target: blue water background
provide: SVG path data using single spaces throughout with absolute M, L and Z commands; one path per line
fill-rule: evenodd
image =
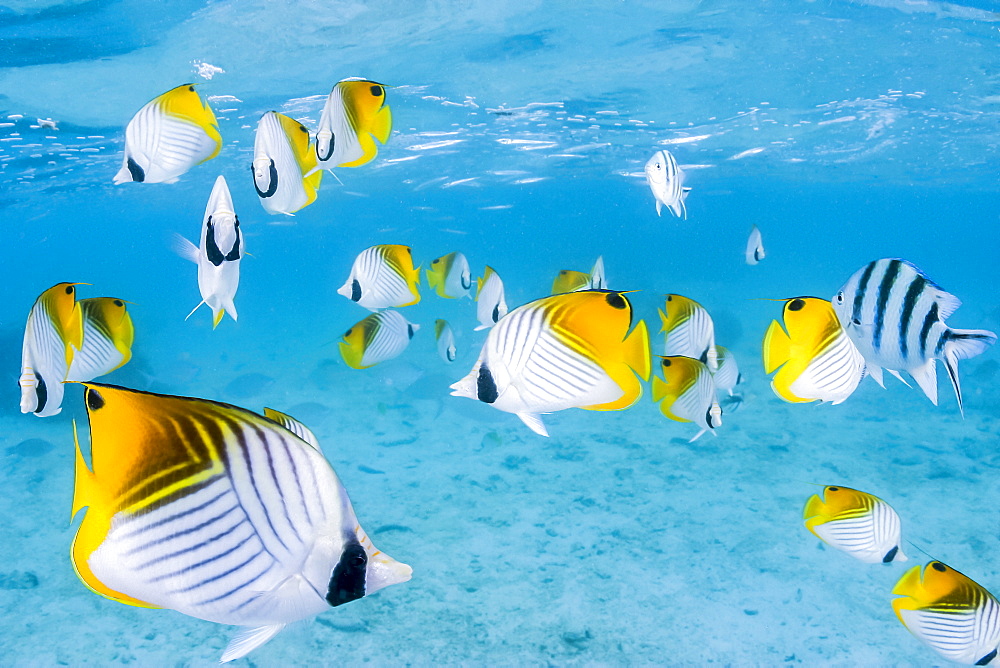
M 548 6 L 348 5 L 275 9 L 247 2 L 189 3 L 162 19 L 133 3 L 91 2 L 36 11 L 0 8 L 0 120 L 13 113 L 0 171 L 0 425 L 4 526 L 0 543 L 0 656 L 12 664 L 214 663 L 230 629 L 171 613 L 127 608 L 87 592 L 71 568 L 72 419 L 86 421 L 78 387 L 68 389 L 62 415 L 42 420 L 17 412 L 21 339 L 26 315 L 38 293 L 60 281 L 86 282 L 79 295 L 128 299 L 137 334 L 133 361 L 102 380 L 137 388 L 286 410 L 314 428 L 377 546 L 414 567 L 414 580 L 292 628 L 249 657 L 251 663 L 542 663 L 929 664 L 937 659 L 896 622 L 887 601 L 903 566 L 870 567 L 821 546 L 801 527 L 800 510 L 814 483 L 848 485 L 879 494 L 900 511 L 912 565 L 926 550 L 996 591 L 1000 588 L 996 508 L 1000 404 L 996 350 L 961 364 L 966 420 L 942 377 L 939 407 L 889 377 L 885 391 L 868 379 L 841 407 L 789 406 L 772 395 L 759 360 L 760 338 L 781 304 L 764 300 L 810 294 L 828 299 L 855 270 L 879 256 L 908 258 L 965 303 L 948 322 L 957 327 L 998 329 L 997 24 L 989 3 L 928 3 L 922 12 L 905 3 L 703 3 Z M 514 417 L 448 394 L 447 385 L 467 373 L 481 344 L 471 300 L 442 301 L 424 287 L 424 300 L 403 313 L 423 326 L 402 358 L 361 373 L 344 367 L 335 342 L 367 313 L 337 294 L 357 253 L 375 243 L 407 243 L 420 264 L 457 249 L 468 255 L 476 276 L 487 263 L 503 276 L 511 308 L 546 294 L 560 269 L 586 270 L 603 254 L 611 287 L 626 290 L 655 335 L 663 293 L 690 295 L 713 313 L 718 342 L 734 350 L 746 376 L 744 408 L 726 416 L 718 437 L 687 444 L 695 428 L 665 420 L 647 398 L 621 414 L 568 411 L 546 417 L 552 439 L 535 437 Z M 256 118 L 274 108 L 314 124 L 331 83 L 358 73 L 388 83 L 395 132 L 374 163 L 325 178 L 317 202 L 292 218 L 267 216 L 256 201 L 247 169 Z M 226 144 L 220 156 L 169 185 L 112 185 L 129 116 L 150 98 L 184 81 L 203 81 L 202 94 L 238 97 L 214 103 Z M 199 299 L 195 267 L 170 251 L 172 232 L 196 239 L 208 194 L 219 173 L 227 177 L 247 239 L 235 323 L 226 318 L 214 332 L 206 308 L 183 320 Z M 688 221 L 657 215 L 641 169 L 653 151 L 666 146 L 688 167 Z M 435 354 L 433 319 L 447 317 L 456 331 L 460 360 L 448 367 Z M 768 258 L 755 268 L 742 261 L 752 224 L 761 228 Z M 210 81 L 198 77 L 194 59 L 225 68 Z M 38 118 L 56 120 L 59 129 L 29 127 Z

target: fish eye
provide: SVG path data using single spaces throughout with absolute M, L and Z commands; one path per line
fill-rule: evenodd
M 188 89 L 190 92 L 194 92 L 195 90 L 194 86 L 189 84 Z
M 667 295 L 666 300 L 667 302 L 671 302 L 672 300 L 672 295 Z
M 440 259 L 439 257 L 438 259 L 434 259 L 432 262 L 432 264 L 436 264 L 439 263 Z
M 299 127 L 300 131 L 301 131 L 308 134 L 308 132 L 307 128 L 303 125 L 300 124 Z
M 121 300 L 115 299 L 113 302 L 114 305 L 120 307 L 124 306 L 123 305 L 123 303 Z
M 859 326 L 861 325 L 861 321 L 857 318 L 853 318 L 852 321 L 852 322 L 855 326 Z
M 99 410 L 101 408 L 105 405 L 105 401 L 101 395 L 95 390 L 89 387 L 86 391 L 86 402 L 88 407 L 93 411 Z
M 838 305 L 843 304 L 844 300 L 844 294 L 842 291 L 837 294 L 836 298 L 835 298 Z
M 628 304 L 621 294 L 612 292 L 607 294 L 606 299 L 607 303 L 613 308 L 619 310 L 626 309 Z
M 947 568 L 942 562 L 935 561 L 930 564 L 931 567 L 940 572 L 946 572 Z

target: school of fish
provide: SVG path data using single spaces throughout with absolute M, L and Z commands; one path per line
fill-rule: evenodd
M 89 428 L 89 457 L 77 437 L 72 515 L 84 515 L 70 549 L 73 569 L 91 591 L 127 605 L 168 608 L 196 618 L 241 627 L 221 657 L 224 663 L 244 656 L 277 635 L 288 624 L 409 580 L 413 569 L 376 549 L 362 528 L 348 496 L 311 430 L 293 417 L 266 407 L 261 414 L 211 400 L 164 395 L 93 382 L 129 362 L 135 333 L 124 298 L 76 296 L 80 283 L 58 283 L 42 292 L 27 312 L 20 379 L 20 411 L 45 418 L 60 413 L 66 382 L 82 383 Z M 549 436 L 542 416 L 564 410 L 621 411 L 637 404 L 649 382 L 650 396 L 667 419 L 696 426 L 691 443 L 707 432 L 717 435 L 724 414 L 741 407 L 743 374 L 731 350 L 718 345 L 710 311 L 689 296 L 666 294 L 659 312 L 663 347 L 656 345 L 627 291 L 609 288 L 603 256 L 589 270 L 563 269 L 553 278 L 551 293 L 510 309 L 499 272 L 486 263 L 476 280 L 468 257 L 458 249 L 418 263 L 407 244 L 379 244 L 360 250 L 337 293 L 358 305 L 360 319 L 343 330 L 338 350 L 348 368 L 364 370 L 404 354 L 422 326 L 407 319 L 405 308 L 421 302 L 421 271 L 436 299 L 471 300 L 467 323 L 434 320 L 435 346 L 443 365 L 460 360 L 455 333 L 485 331 L 472 368 L 450 386 L 451 394 L 515 415 L 536 435 Z M 965 410 L 957 362 L 980 354 L 997 341 L 993 331 L 950 328 L 945 322 L 962 303 L 905 259 L 874 259 L 851 275 L 830 300 L 803 295 L 778 299 L 783 309 L 763 334 L 762 363 L 775 395 L 786 402 L 842 404 L 868 375 L 884 387 L 883 370 L 908 385 L 902 371 L 937 405 L 937 361 L 947 372 L 960 411 Z M 324 171 L 368 164 L 392 135 L 392 117 L 385 84 L 352 76 L 333 84 L 316 129 L 274 110 L 263 113 L 256 126 L 248 179 L 267 214 L 293 216 L 318 198 Z M 995 658 L 1000 644 L 1000 601 L 967 577 L 936 560 L 905 572 L 893 590 L 892 608 L 906 628 L 948 660 L 981 665 Z M 183 84 L 143 105 L 126 127 L 124 157 L 113 183 L 170 183 L 219 154 L 222 142 L 215 115 L 193 84 Z M 890 505 L 874 495 L 841 486 L 828 486 L 807 501 L 803 514 L 806 528 L 827 545 L 868 564 L 904 562 L 900 517 Z M 236 300 L 245 241 L 228 182 L 219 174 L 208 196 L 196 243 L 176 233 L 173 250 L 197 266 L 198 303 L 212 311 L 213 330 L 227 314 L 237 322 Z M 668 150 L 657 150 L 644 165 L 657 216 L 665 209 L 687 220 L 689 188 L 682 167 Z M 753 224 L 743 254 L 749 267 L 766 259 L 761 231 Z

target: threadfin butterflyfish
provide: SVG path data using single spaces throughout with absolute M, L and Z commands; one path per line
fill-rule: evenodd
M 439 356 L 446 362 L 450 363 L 455 361 L 457 357 L 457 352 L 455 344 L 454 334 L 448 322 L 442 319 L 437 319 L 435 322 L 435 334 Z
M 428 284 L 440 297 L 449 298 L 472 297 L 471 293 L 472 281 L 469 263 L 465 255 L 460 252 L 453 252 L 444 256 L 434 259 L 426 271 Z
M 752 266 L 757 264 L 765 258 L 765 254 L 760 231 L 755 224 L 753 225 L 747 241 L 745 252 L 745 263 Z
M 645 322 L 640 320 L 631 332 L 633 313 L 632 305 L 623 293 L 610 291 L 580 291 L 542 298 L 511 311 L 490 330 L 476 363 L 465 377 L 452 385 L 452 395 L 482 401 L 502 411 L 516 414 L 535 433 L 548 436 L 540 414 L 571 408 L 594 410 L 620 410 L 632 405 L 643 393 L 637 375 L 646 381 L 650 373 L 649 341 Z
M 41 418 L 59 414 L 64 393 L 63 383 L 66 379 L 76 354 L 83 347 L 84 331 L 82 310 L 76 299 L 76 283 L 59 283 L 43 292 L 36 300 L 28 315 L 22 347 L 22 365 L 19 383 L 21 392 L 20 409 L 22 413 L 33 413 Z
M 783 309 L 784 330 L 777 321 L 772 321 L 766 332 L 763 343 L 763 360 L 766 374 L 781 368 L 772 378 L 771 387 L 777 396 L 786 401 L 796 403 L 819 401 L 840 404 L 854 392 L 866 372 L 864 359 L 841 326 L 829 301 L 811 297 L 799 297 L 786 300 Z
M 131 348 L 134 341 L 134 326 L 124 300 L 110 297 L 98 297 L 79 300 L 83 325 L 83 343 L 81 349 L 75 353 L 66 378 L 69 381 L 88 381 L 111 372 L 127 363 L 131 358 Z
M 356 369 L 365 369 L 398 356 L 406 349 L 415 332 L 419 330 L 420 326 L 409 322 L 397 311 L 390 309 L 374 313 L 363 319 L 346 331 L 339 346 L 342 357 L 349 366 Z
M 662 356 L 659 365 L 663 378 L 654 375 L 651 388 L 653 401 L 660 404 L 661 412 L 669 419 L 680 422 L 693 422 L 701 429 L 688 442 L 693 443 L 707 431 L 717 436 L 715 431 L 722 423 L 722 412 L 716 397 L 716 388 L 710 371 L 706 365 L 699 360 L 683 356 Z
M 924 566 L 917 565 L 906 572 L 897 583 L 891 593 L 900 597 L 892 600 L 892 606 L 898 618 L 909 631 L 947 660 L 966 665 L 989 665 L 996 658 L 1000 647 L 1000 601 L 984 587 L 958 571 L 939 561 L 932 561 Z
M 669 151 L 661 150 L 655 153 L 647 162 L 644 169 L 647 181 L 655 200 L 657 215 L 661 215 L 662 208 L 667 207 L 676 217 L 687 219 L 685 200 L 691 188 L 684 186 L 684 174 L 673 155 Z
M 202 101 L 193 84 L 183 84 L 157 97 L 141 108 L 129 122 L 126 128 L 125 151 L 122 166 L 113 179 L 115 185 L 130 181 L 149 183 L 172 183 L 194 166 L 215 157 L 221 149 L 222 141 L 215 116 L 208 104 Z
M 583 290 L 598 289 L 607 289 L 604 271 L 603 257 L 598 257 L 591 272 L 587 273 L 574 270 L 561 270 L 554 280 L 551 293 L 558 294 Z
M 722 346 L 716 345 L 715 347 L 718 366 L 717 370 L 713 374 L 713 379 L 717 390 L 727 392 L 729 396 L 734 396 L 734 391 L 737 385 L 741 383 L 743 379 L 739 369 L 738 364 L 734 355 L 730 350 Z
M 884 387 L 882 370 L 885 369 L 905 383 L 899 372 L 906 371 L 917 383 L 926 396 L 936 405 L 938 396 L 936 368 L 936 359 L 943 362 L 954 391 L 959 408 L 964 411 L 958 371 L 958 361 L 979 355 L 995 343 L 998 337 L 992 331 L 951 329 L 944 321 L 962 304 L 958 298 L 945 291 L 910 262 L 896 258 L 885 258 L 871 262 L 856 272 L 833 298 L 832 303 L 840 323 L 865 360 L 869 375 Z
M 221 174 L 214 185 L 204 213 L 201 229 L 199 247 L 179 235 L 175 235 L 176 249 L 179 254 L 197 265 L 198 271 L 198 285 L 202 300 L 186 317 L 191 317 L 203 303 L 213 312 L 213 330 L 223 318 L 223 313 L 227 313 L 236 321 L 238 317 L 234 302 L 240 278 L 240 265 L 244 252 L 244 239 L 226 180 Z
M 358 255 L 353 263 L 351 271 L 345 283 L 337 292 L 341 295 L 372 311 L 388 308 L 413 305 L 421 301 L 418 287 L 420 280 L 420 268 L 414 268 L 411 247 L 395 244 L 382 244 L 367 248 Z
M 367 163 L 376 157 L 378 151 L 376 141 L 385 144 L 391 135 L 392 117 L 390 108 L 386 102 L 385 85 L 358 77 L 343 80 L 335 84 L 325 103 L 316 135 L 315 154 L 318 168 L 355 167 Z
M 901 548 L 901 524 L 899 516 L 889 504 L 873 495 L 843 486 L 825 486 L 821 495 L 811 495 L 804 508 L 803 515 L 806 528 L 825 543 L 865 563 L 885 563 L 908 560 Z
M 168 608 L 199 619 L 243 627 L 222 654 L 222 663 L 240 658 L 274 637 L 284 626 L 410 579 L 412 569 L 376 549 L 360 526 L 346 492 L 332 467 L 318 450 L 278 422 L 237 407 L 213 401 L 148 393 L 109 385 L 86 383 L 84 395 L 90 427 L 91 466 L 86 465 L 76 433 L 76 473 L 72 513 L 87 508 L 70 550 L 77 576 L 94 592 L 132 606 Z
M 477 279 L 477 290 L 475 300 L 477 304 L 477 318 L 480 324 L 473 330 L 476 331 L 491 328 L 509 312 L 505 297 L 503 281 L 493 268 L 486 266 L 483 276 Z
M 668 294 L 665 298 L 664 308 L 659 311 L 661 322 L 661 332 L 665 334 L 664 355 L 689 357 L 704 362 L 713 373 L 718 369 L 718 363 L 714 332 L 714 323 L 707 310 L 696 301 L 677 294 Z
M 270 110 L 263 115 L 258 122 L 254 147 L 254 157 L 250 167 L 255 189 L 262 206 L 269 214 L 285 214 L 290 215 L 315 201 L 322 177 L 322 170 L 316 170 L 316 157 L 310 146 L 310 134 L 306 127 L 290 117 Z

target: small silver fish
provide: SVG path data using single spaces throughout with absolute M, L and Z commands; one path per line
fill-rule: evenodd
M 687 219 L 685 200 L 691 188 L 683 186 L 684 174 L 673 155 L 665 150 L 659 150 L 646 162 L 645 171 L 647 181 L 655 199 L 657 215 L 661 215 L 662 207 L 666 206 L 679 218 Z
M 760 231 L 754 224 L 749 235 L 745 252 L 746 263 L 751 266 L 756 265 L 765 258 L 765 254 Z

